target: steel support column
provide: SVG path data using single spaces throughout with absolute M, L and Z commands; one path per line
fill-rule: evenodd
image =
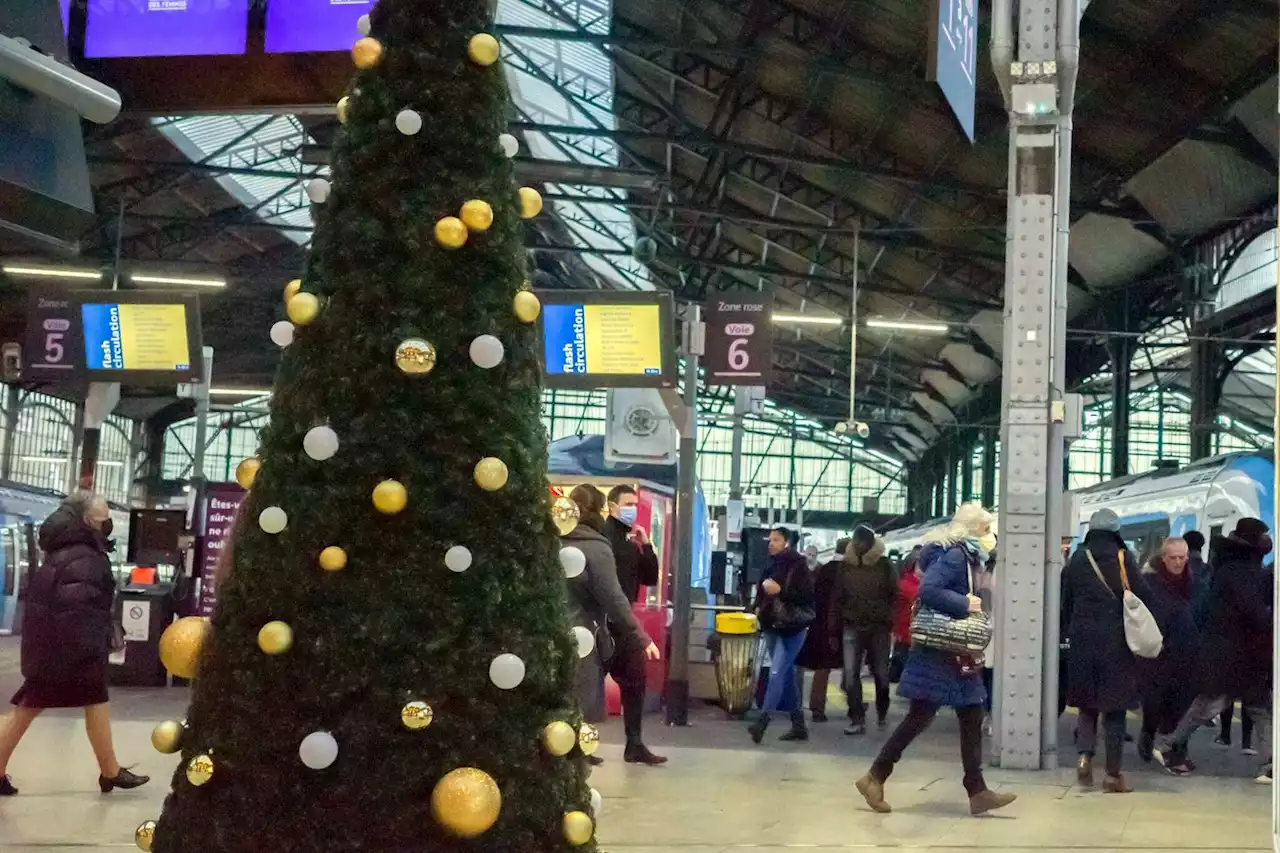
M 1113 338 L 1109 343 L 1112 372 L 1111 457 L 1111 477 L 1125 477 L 1129 472 L 1129 408 L 1131 389 L 1131 374 L 1133 350 L 1133 338 L 1125 336 Z
M 1024 72 L 1050 61 L 1054 76 L 1018 77 L 1013 74 L 1012 2 L 1000 0 L 993 9 L 992 59 L 1010 111 L 1009 193 L 1004 317 L 1000 487 L 999 600 L 995 603 L 1000 647 L 995 651 L 999 683 L 993 701 L 998 730 L 991 746 L 1000 767 L 1024 769 L 1056 767 L 1056 685 L 1061 526 L 1062 520 L 1063 397 L 1065 390 L 1067 241 L 1069 230 L 1071 124 L 1078 53 L 1080 0 L 1019 0 L 1016 57 Z
M 959 484 L 957 474 L 957 458 L 959 450 L 958 438 L 954 432 L 945 445 L 946 452 L 943 458 L 945 466 L 946 500 L 943 515 L 953 514 L 960 502 L 959 491 Z
M 960 489 L 959 502 L 963 503 L 971 500 L 974 492 L 973 436 L 971 432 L 962 429 L 957 434 L 957 446 L 960 453 Z
M 996 488 L 997 478 L 996 458 L 999 434 L 999 429 L 989 429 L 984 431 L 983 437 L 984 445 L 981 479 L 982 504 L 989 508 L 995 505 L 997 492 Z

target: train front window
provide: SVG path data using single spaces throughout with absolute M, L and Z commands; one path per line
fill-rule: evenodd
M 1132 552 L 1138 556 L 1140 566 L 1144 565 L 1159 549 L 1170 531 L 1169 521 L 1165 519 L 1160 519 L 1121 526 L 1120 535 Z

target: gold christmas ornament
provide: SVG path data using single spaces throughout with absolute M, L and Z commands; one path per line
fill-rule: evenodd
M 287 304 L 286 311 L 289 320 L 296 325 L 303 326 L 308 325 L 314 321 L 320 310 L 320 301 L 315 295 L 307 292 L 300 292 L 290 298 Z
M 456 249 L 462 247 L 467 241 L 468 231 L 466 226 L 460 218 L 448 216 L 440 219 L 435 225 L 434 234 L 436 241 L 442 246 L 448 249 Z
M 258 634 L 258 643 L 260 650 L 269 655 L 278 655 L 287 652 L 293 644 L 293 630 L 286 622 L 276 620 L 264 624 Z
M 384 53 L 383 45 L 378 40 L 368 37 L 364 37 L 355 42 L 352 48 L 352 56 L 354 65 L 359 69 L 370 69 L 379 63 Z
M 480 232 L 486 232 L 492 225 L 494 217 L 492 207 L 488 202 L 477 199 L 466 201 L 462 206 L 460 212 L 460 218 L 469 231 Z
M 474 838 L 484 833 L 497 821 L 501 806 L 501 793 L 496 782 L 484 771 L 474 768 L 459 768 L 448 773 L 436 784 L 431 797 L 432 813 L 437 822 L 450 833 L 463 838 Z
M 385 480 L 376 485 L 372 494 L 372 500 L 375 507 L 379 512 L 389 515 L 397 514 L 404 509 L 407 504 L 407 491 L 402 484 L 394 480 Z
M 188 679 L 193 678 L 197 671 L 201 650 L 212 630 L 209 621 L 203 617 L 190 616 L 179 619 L 166 628 L 159 641 L 159 655 L 162 663 L 168 672 L 176 677 Z
M 434 368 L 437 358 L 435 347 L 430 343 L 424 340 L 416 338 L 410 338 L 400 342 L 395 351 L 395 363 L 402 372 L 408 375 L 424 375 L 430 372 Z
M 156 822 L 152 820 L 148 820 L 139 825 L 136 829 L 134 838 L 135 844 L 139 849 L 148 853 L 152 850 L 156 828 Z
M 521 187 L 519 191 L 519 196 L 521 204 L 521 216 L 525 219 L 530 219 L 535 217 L 542 211 L 543 205 L 543 201 L 541 196 L 538 191 L 530 187 Z
M 475 482 L 485 491 L 495 491 L 500 489 L 507 483 L 509 474 L 506 464 L 496 457 L 487 457 L 480 460 L 476 465 L 474 471 Z
M 557 496 L 551 508 L 551 517 L 560 536 L 568 535 L 577 527 L 580 517 L 580 511 L 577 505 L 569 498 L 565 496 Z
M 261 460 L 251 457 L 243 460 L 237 467 L 235 473 L 235 478 L 237 482 L 243 489 L 247 490 L 251 488 L 261 467 Z
M 548 753 L 556 757 L 563 757 L 572 751 L 577 741 L 577 736 L 572 726 L 563 721 L 554 721 L 545 727 L 542 734 L 542 742 Z
M 152 730 L 151 739 L 153 747 L 162 754 L 173 754 L 180 751 L 186 731 L 185 725 L 180 721 L 169 720 L 159 724 Z
M 500 45 L 495 37 L 487 33 L 480 33 L 471 38 L 468 45 L 468 57 L 478 65 L 486 67 L 492 65 L 498 60 L 500 53 Z
M 521 290 L 515 296 L 513 302 L 513 311 L 518 320 L 524 323 L 533 323 L 539 315 L 541 306 L 538 297 L 527 290 Z
M 290 300 L 301 291 L 302 283 L 301 279 L 294 279 L 288 283 L 284 289 L 284 303 L 287 305 Z
M 417 731 L 428 728 L 432 723 L 434 716 L 433 710 L 427 703 L 420 701 L 411 701 L 404 705 L 401 711 L 401 719 L 404 726 L 408 729 Z
M 202 786 L 207 783 L 213 778 L 215 767 L 212 757 L 206 754 L 200 754 L 192 758 L 188 764 L 186 772 L 187 779 L 190 784 L 197 787 Z
M 319 563 L 322 569 L 326 571 L 333 572 L 339 571 L 345 568 L 347 564 L 347 554 L 343 549 L 337 546 L 330 546 L 323 549 L 319 557 Z
M 594 725 L 584 722 L 579 729 L 578 738 L 578 745 L 584 755 L 589 756 L 593 755 L 598 751 L 600 738 L 598 729 Z
M 349 96 L 344 96 L 337 102 L 336 109 L 336 114 L 340 123 L 345 125 L 348 119 L 350 106 L 350 100 Z
M 592 838 L 594 831 L 593 821 L 586 813 L 579 811 L 573 811 L 565 814 L 563 819 L 562 826 L 564 837 L 571 846 L 581 846 L 587 844 Z

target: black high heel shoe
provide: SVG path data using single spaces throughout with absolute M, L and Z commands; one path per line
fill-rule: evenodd
M 13 785 L 9 775 L 0 776 L 0 797 L 17 795 L 20 791 Z
M 150 777 L 135 774 L 123 766 L 114 778 L 109 778 L 101 774 L 98 781 L 102 793 L 109 793 L 114 789 L 128 790 L 140 787 L 150 781 Z

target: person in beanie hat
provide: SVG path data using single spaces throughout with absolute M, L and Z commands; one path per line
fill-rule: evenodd
M 1268 526 L 1256 517 L 1239 520 L 1232 534 L 1215 542 L 1214 550 L 1217 557 L 1196 674 L 1198 695 L 1173 732 L 1158 736 L 1153 755 L 1171 773 L 1184 776 L 1191 771 L 1185 758 L 1187 744 L 1194 731 L 1222 714 L 1232 696 L 1239 696 L 1259 731 L 1258 743 L 1265 758 L 1256 780 L 1261 783 L 1271 783 L 1271 715 L 1268 684 L 1271 673 L 1273 612 L 1271 602 L 1269 577 L 1263 569 L 1263 558 L 1273 550 Z

